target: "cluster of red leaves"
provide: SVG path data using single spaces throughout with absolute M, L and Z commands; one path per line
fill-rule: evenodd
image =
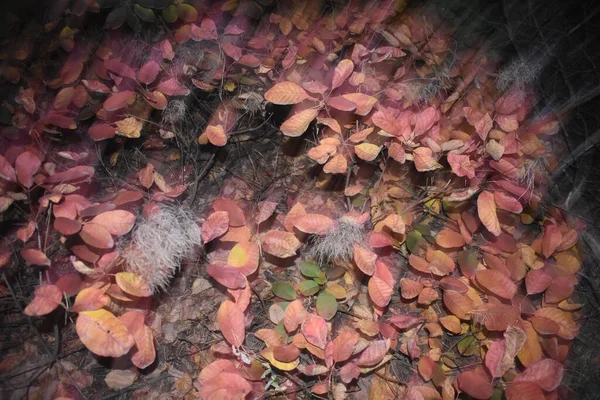
M 296 202 L 286 215 L 276 214 L 277 201 L 263 201 L 250 214 L 230 199 L 218 199 L 202 228 L 203 242 L 235 242 L 226 260 L 212 260 L 206 271 L 229 295 L 217 312 L 217 323 L 228 345 L 220 342 L 211 349 L 220 359 L 204 367 L 194 383 L 202 399 L 241 398 L 263 395 L 272 367 L 311 382 L 312 393 L 344 398 L 346 388 L 373 371 L 384 372 L 394 350 L 414 361 L 415 374 L 401 389 L 401 398 L 454 398 L 459 391 L 479 400 L 493 397 L 495 388 L 503 389 L 509 399 L 556 397 L 570 343 L 579 331 L 574 315 L 580 306 L 570 301 L 580 266 L 576 226 L 555 208 L 537 221 L 543 178 L 530 168 L 536 158 L 549 158 L 543 139 L 557 130 L 553 117 L 531 118 L 534 96 L 515 88 L 499 94 L 491 77 L 496 64 L 477 49 L 458 55 L 446 74 L 455 82 L 426 105 L 413 103 L 406 90 L 408 81 L 437 72 L 450 54 L 451 33 L 407 16 L 400 24 L 386 24 L 400 12 L 387 4 L 371 10 L 351 5 L 333 15 L 321 16 L 311 1 L 300 2 L 282 14 L 263 15 L 264 23 L 254 27 L 248 17 L 257 11 L 254 1 L 226 1 L 202 11 L 181 3 L 172 27 L 172 38 L 159 41 L 142 65 L 130 65 L 121 42 L 108 37 L 91 55 L 87 43 L 74 34 L 60 34 L 61 45 L 68 54 L 58 76 L 27 77 L 13 64 L 3 66 L 4 78 L 19 85 L 10 134 L 21 131 L 40 141 L 63 130 L 76 130 L 81 120 L 96 118 L 83 137 L 98 141 L 120 136 L 138 139 L 152 110 L 164 110 L 172 98 L 190 95 L 190 89 L 250 92 L 265 84 L 264 100 L 279 105 L 292 105 L 292 113 L 279 128 L 285 136 L 300 137 L 316 123 L 318 142 L 306 155 L 324 168 L 317 184 L 323 187 L 334 174 L 346 174 L 345 194 L 352 204 L 370 205 L 371 213 L 350 212 L 341 219 L 370 227 L 367 242 L 354 244 L 352 260 L 332 260 L 344 269 L 343 277 L 324 279 L 321 272 L 301 272 L 306 281 L 272 285 L 277 300 L 269 317 L 277 327 L 253 332 L 266 346 L 259 354 L 245 349 L 246 328 L 251 321 L 252 285 L 265 254 L 281 259 L 296 257 L 311 235 L 328 235 L 342 221 L 314 206 Z M 121 270 L 114 240 L 132 230 L 137 209 L 144 202 L 144 215 L 184 192 L 186 185 L 171 186 L 150 163 L 138 173 L 139 190 L 122 191 L 108 201 L 91 203 L 87 185 L 95 175 L 88 152 L 66 150 L 47 155 L 31 139 L 26 146 L 17 140 L 0 155 L 0 212 L 7 211 L 16 200 L 30 203 L 30 220 L 16 235 L 25 245 L 20 254 L 28 264 L 52 267 L 38 224 L 45 213 L 71 253 L 73 272 L 40 286 L 25 312 L 30 315 L 47 315 L 61 304 L 78 315 L 76 329 L 83 343 L 96 354 L 115 357 L 130 353 L 133 364 L 144 369 L 155 359 L 153 334 L 140 311 L 127 311 L 118 317 L 106 309 L 113 301 L 137 307 L 152 293 L 140 278 Z M 200 145 L 225 146 L 238 118 L 235 103 L 224 99 L 197 140 Z M 203 42 L 213 75 L 199 74 L 197 67 L 178 57 L 177 46 L 189 41 Z M 401 278 L 397 264 L 389 255 L 398 251 L 407 258 L 411 271 Z M 350 316 L 336 329 L 329 321 L 338 313 L 338 302 L 347 306 Z M 280 390 L 297 389 L 299 379 L 281 378 Z M 477 356 L 484 362 L 464 368 L 461 357 Z M 423 60 L 424 66 L 416 71 L 408 68 L 412 60 Z M 429 179 L 427 191 L 416 191 L 424 175 Z M 374 385 L 375 397 L 389 398 L 381 386 Z M 30 58 L 23 45 L 13 60 Z M 0 256 L 0 266 L 9 265 L 10 252 Z M 449 348 L 443 341 L 450 336 L 457 342 Z M 265 233 L 258 228 L 271 220 Z M 347 59 L 337 60 L 344 48 Z M 311 297 L 320 291 L 315 305 Z

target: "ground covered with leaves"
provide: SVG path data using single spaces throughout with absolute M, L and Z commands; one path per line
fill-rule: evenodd
M 1 397 L 8 399 L 276 399 L 550 399 L 578 397 L 575 374 L 586 373 L 569 367 L 571 345 L 578 337 L 589 299 L 578 292 L 586 257 L 579 242 L 587 223 L 549 200 L 549 176 L 562 168 L 560 134 L 567 114 L 549 108 L 534 86 L 543 65 L 512 58 L 492 47 L 474 44 L 461 28 L 425 5 L 400 1 L 348 2 L 233 0 L 212 2 L 171 0 L 72 0 L 52 3 L 26 20 L 18 11 L 4 18 L 10 29 L 1 46 L 0 220 L 4 234 L 0 243 Z

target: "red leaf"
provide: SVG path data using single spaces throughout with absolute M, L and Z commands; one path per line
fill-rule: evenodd
M 191 26 L 191 39 L 195 41 L 208 40 L 218 40 L 218 35 L 216 26 L 213 20 L 209 18 L 204 18 L 201 23 L 199 27 L 193 24 Z
M 400 329 L 403 330 L 409 329 L 421 323 L 424 319 L 421 317 L 410 315 L 393 315 L 389 320 L 390 324 L 391 323 Z
M 88 130 L 88 135 L 93 141 L 98 141 L 111 138 L 116 135 L 116 128 L 109 124 L 103 123 L 94 123 Z
M 451 167 L 453 172 L 460 177 L 466 177 L 472 180 L 475 176 L 475 169 L 473 163 L 471 163 L 469 156 L 452 153 L 447 154 L 447 160 Z
M 378 340 L 371 343 L 361 354 L 357 362 L 358 366 L 372 366 L 378 364 L 383 358 L 387 353 L 390 347 L 390 342 L 389 338 L 384 340 Z
M 513 382 L 529 382 L 535 384 L 545 391 L 550 392 L 557 388 L 562 380 L 564 372 L 563 365 L 559 362 L 549 358 L 531 364 L 526 370 L 515 378 Z
M 236 46 L 229 42 L 221 43 L 221 47 L 224 53 L 236 61 L 237 61 L 241 58 L 242 54 L 242 50 L 240 47 Z
M 350 101 L 345 98 L 341 96 L 336 96 L 338 97 L 331 97 L 327 99 L 327 104 L 332 107 L 338 110 L 343 111 L 351 111 L 355 110 L 357 106 L 354 102 Z
M 203 385 L 199 389 L 199 394 L 200 398 L 208 400 L 216 400 L 225 399 L 238 400 L 245 399 L 248 394 L 252 391 L 252 387 L 249 382 L 237 373 L 223 372 Z
M 134 102 L 136 95 L 134 91 L 126 90 L 121 92 L 115 93 L 110 96 L 105 100 L 103 104 L 103 108 L 107 111 L 115 111 L 125 107 L 133 103 Z
M 135 71 L 130 67 L 117 59 L 113 59 L 109 60 L 104 60 L 104 67 L 110 71 L 115 73 L 120 76 L 132 79 L 135 79 Z
M 34 184 L 33 178 L 34 174 L 38 171 L 41 165 L 41 160 L 34 154 L 28 151 L 25 151 L 18 156 L 15 162 L 15 166 L 16 174 L 18 180 L 24 187 L 29 188 Z
M 393 288 L 386 282 L 380 278 L 373 275 L 369 280 L 368 285 L 368 292 L 371 299 L 377 306 L 381 307 L 385 307 L 389 302 L 393 293 Z
M 91 92 L 107 94 L 110 93 L 110 89 L 103 83 L 97 80 L 82 80 L 82 82 L 87 89 Z
M 475 399 L 487 400 L 494 394 L 493 388 L 489 380 L 484 373 L 479 373 L 475 371 L 464 371 L 457 378 L 458 385 L 461 391 L 463 391 Z
M 171 78 L 167 80 L 159 83 L 156 90 L 166 95 L 171 96 L 185 96 L 189 95 L 190 91 L 189 89 L 183 86 L 174 78 Z
M 541 389 L 536 385 L 531 383 L 525 382 L 517 382 L 513 381 L 508 384 L 505 392 L 507 400 L 546 400 L 547 398 Z
M 140 69 L 138 73 L 138 80 L 143 83 L 148 84 L 152 83 L 156 78 L 160 69 L 159 64 L 155 61 L 151 60 L 144 64 Z
M 439 118 L 439 115 L 435 107 L 431 106 L 419 113 L 414 116 L 415 124 L 414 131 L 414 135 L 417 136 L 421 135 L 428 131 Z
M 217 317 L 217 322 L 222 333 L 226 340 L 232 345 L 238 347 L 243 344 L 245 337 L 245 326 L 244 322 L 245 320 L 244 315 L 240 308 L 234 303 L 229 300 L 225 300 L 222 304 L 219 309 Z
M 239 206 L 232 201 L 227 199 L 218 199 L 213 202 L 213 209 L 216 211 L 224 211 L 228 212 L 229 220 L 229 225 L 233 227 L 244 226 L 246 223 L 245 215 Z
M 220 236 L 224 234 L 228 230 L 229 226 L 229 217 L 227 211 L 216 211 L 210 215 L 202 225 L 202 239 L 203 243 L 207 243 Z
M 237 289 L 245 287 L 247 281 L 243 273 L 237 268 L 221 262 L 215 262 L 210 264 L 206 267 L 206 271 L 211 277 L 224 286 L 230 289 Z
M 306 320 L 302 324 L 301 330 L 307 341 L 313 345 L 321 349 L 325 349 L 327 341 L 327 336 L 328 332 L 327 323 L 322 317 L 312 314 L 310 314 Z

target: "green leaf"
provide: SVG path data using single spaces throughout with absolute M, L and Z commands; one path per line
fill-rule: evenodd
M 327 277 L 325 273 L 321 272 L 321 274 L 317 277 L 314 278 L 314 281 L 318 283 L 319 285 L 323 285 L 327 283 Z
M 424 224 L 420 223 L 420 224 L 415 225 L 415 229 L 421 233 L 423 235 L 431 235 L 430 227 Z
M 317 264 L 310 262 L 306 262 L 306 261 L 300 263 L 300 270 L 303 275 L 310 278 L 315 278 L 320 276 L 321 275 L 321 271 Z
M 299 284 L 299 291 L 305 296 L 311 296 L 318 292 L 320 288 L 319 284 L 318 284 L 313 280 L 305 280 Z
M 155 15 L 152 9 L 146 8 L 143 7 L 138 4 L 134 4 L 134 10 L 138 17 L 144 21 L 147 22 L 154 22 L 155 20 Z
M 168 23 L 174 23 L 177 19 L 177 11 L 176 6 L 172 5 L 170 5 L 162 10 L 161 13 L 164 20 Z
M 458 263 L 461 271 L 466 277 L 470 277 L 474 275 L 478 264 L 477 254 L 475 252 L 468 250 L 464 250 L 459 253 L 458 259 Z
M 479 346 L 477 341 L 474 336 L 470 335 L 458 342 L 457 346 L 459 353 L 463 356 L 468 357 L 473 355 L 478 352 Z
M 407 236 L 406 243 L 407 248 L 411 254 L 417 254 L 418 252 L 419 247 L 423 239 L 422 240 L 422 235 L 419 231 L 415 230 L 411 230 L 408 234 Z
M 295 300 L 297 296 L 293 286 L 286 282 L 276 282 L 272 284 L 272 290 L 275 295 L 283 299 L 291 301 Z
M 289 343 L 289 338 L 286 330 L 283 321 L 280 321 L 274 329 L 274 331 L 280 335 L 281 335 L 282 338 L 284 343 Z
M 327 291 L 322 291 L 317 298 L 316 306 L 318 314 L 325 319 L 328 320 L 332 319 L 335 315 L 337 311 L 338 307 L 337 301 L 331 293 Z

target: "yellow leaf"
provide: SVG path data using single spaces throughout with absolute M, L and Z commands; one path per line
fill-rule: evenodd
M 375 159 L 379 153 L 381 149 L 381 147 L 375 145 L 370 143 L 361 143 L 363 144 L 356 145 L 355 148 L 356 155 L 361 159 L 367 161 L 371 161 Z
M 143 126 L 142 122 L 137 119 L 138 118 L 133 117 L 129 117 L 122 120 L 114 122 L 117 128 L 115 133 L 118 135 L 124 136 L 128 138 L 139 138 L 141 134 L 141 130 Z
M 146 282 L 139 276 L 133 273 L 129 272 L 120 272 L 116 274 L 116 282 L 123 292 L 139 297 L 146 297 L 151 296 L 152 292 L 150 288 Z

